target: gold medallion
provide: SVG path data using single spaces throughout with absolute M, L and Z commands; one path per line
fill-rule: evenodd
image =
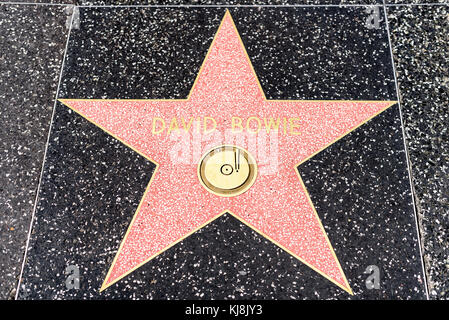
M 201 183 L 208 191 L 219 196 L 228 197 L 240 195 L 249 189 L 255 181 L 257 176 L 257 165 L 253 157 L 245 150 L 236 146 L 222 145 L 214 148 L 205 154 L 202 158 L 198 166 L 198 176 Z

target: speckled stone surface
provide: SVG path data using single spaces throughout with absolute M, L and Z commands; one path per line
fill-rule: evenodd
M 272 99 L 319 99 L 325 97 L 332 99 L 352 99 L 356 100 L 395 99 L 395 87 L 387 38 L 385 29 L 369 29 L 364 26 L 368 15 L 363 8 L 311 8 L 256 8 L 232 9 L 232 14 L 238 27 L 266 95 Z M 86 98 L 182 98 L 187 96 L 224 12 L 223 8 L 194 8 L 190 9 L 158 8 L 113 9 L 109 8 L 81 8 L 79 16 L 80 22 L 79 28 L 73 30 L 59 98 L 81 97 Z M 116 88 L 125 82 L 127 86 L 120 91 Z
M 12 4 L 10 3 L 19 4 L 25 4 L 23 5 L 30 4 L 46 4 L 59 5 L 57 4 L 65 5 L 69 5 L 77 3 L 78 0 L 0 0 L 0 4 Z
M 425 299 L 425 294 L 421 264 L 397 104 L 312 159 L 299 168 L 354 293 L 352 297 L 228 214 L 221 217 L 102 292 L 98 291 L 155 166 L 62 105 L 58 104 L 45 167 L 41 193 L 20 292 L 19 299 L 77 298 L 96 299 L 109 298 L 200 299 L 213 298 L 236 299 L 250 298 L 271 299 L 361 299 Z M 366 29 L 364 8 L 323 8 L 255 9 L 242 8 L 231 11 L 267 97 L 273 99 L 314 99 L 395 100 L 395 90 L 386 29 Z M 224 9 L 135 9 L 81 8 L 79 28 L 72 31 L 60 94 L 60 98 L 182 98 L 187 96 L 216 29 L 224 13 Z M 67 289 L 64 271 L 68 265 L 77 265 L 80 271 L 80 289 Z M 367 289 L 365 269 L 374 264 L 381 269 L 380 289 Z
M 388 4 L 434 4 L 445 3 L 449 3 L 449 1 L 447 0 L 386 0 L 384 1 Z
M 401 100 L 413 174 L 413 178 L 421 221 L 424 231 L 424 244 L 426 264 L 429 276 L 430 297 L 434 299 L 449 299 L 449 178 L 449 135 L 448 131 L 449 121 L 449 6 L 433 6 L 431 7 L 410 7 L 390 8 L 388 12 L 392 33 L 393 47 L 397 68 Z
M 164 5 L 170 6 L 175 5 L 212 5 L 210 6 L 219 5 L 304 5 L 343 4 L 381 4 L 383 0 L 20 0 L 14 1 L 0 0 L 0 2 L 15 2 L 38 3 L 65 4 L 86 5 L 90 5 L 94 6 L 99 5 L 157 5 L 155 6 Z
M 78 0 L 78 4 L 89 5 L 302 5 L 343 4 L 371 4 L 382 3 L 382 0 Z
M 64 7 L 0 5 L 0 97 L 1 101 L 0 114 L 0 217 L 0 299 L 13 298 L 19 275 L 40 173 L 59 76 L 62 59 L 66 41 L 65 14 Z
M 383 299 L 402 298 L 420 299 L 425 298 L 421 259 L 417 238 L 416 223 L 413 211 L 409 179 L 406 170 L 406 156 L 404 150 L 398 105 L 395 105 L 363 127 L 333 145 L 303 165 L 299 169 L 313 201 L 339 257 L 344 261 L 343 269 L 348 271 L 355 295 L 370 299 Z M 382 290 L 366 290 L 363 271 L 370 264 L 379 266 L 382 276 Z

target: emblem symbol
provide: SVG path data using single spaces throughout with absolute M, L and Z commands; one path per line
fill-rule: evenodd
M 257 175 L 257 165 L 253 157 L 244 149 L 234 146 L 228 146 L 224 145 L 212 149 L 203 156 L 198 166 L 198 176 L 201 183 L 209 192 L 221 196 L 227 197 L 236 196 L 245 192 L 252 186 L 256 179 Z

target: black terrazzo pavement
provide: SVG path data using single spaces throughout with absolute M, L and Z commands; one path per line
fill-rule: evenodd
M 426 299 L 410 188 L 408 181 L 398 109 L 395 105 L 309 161 L 299 168 L 344 270 L 355 293 L 352 297 L 229 215 L 225 215 L 175 246 L 101 293 L 99 289 L 153 170 L 153 165 L 62 105 L 58 103 L 44 172 L 42 186 L 20 292 L 19 299 L 66 298 L 181 298 L 342 299 L 374 298 Z M 328 8 L 252 9 L 242 8 L 231 11 L 268 98 L 395 100 L 394 83 L 386 29 L 367 29 L 364 22 L 366 15 L 364 8 Z M 86 98 L 177 98 L 186 97 L 225 9 L 137 9 L 81 8 L 79 29 L 72 30 L 59 97 Z M 366 289 L 364 269 L 373 264 L 381 269 L 381 289 Z M 64 270 L 69 265 L 78 265 L 81 274 L 79 290 L 66 288 Z M 321 83 L 322 92 L 310 81 Z M 315 74 L 322 74 L 321 80 Z
M 413 171 L 413 178 L 419 212 L 423 229 L 425 258 L 429 276 L 430 298 L 435 299 L 449 299 L 449 152 L 449 6 L 426 7 L 404 7 L 392 8 L 388 10 L 400 91 L 407 139 Z
M 343 4 L 381 4 L 383 0 L 78 0 L 78 4 L 89 5 L 323 5 L 330 4 L 334 5 Z
M 4 0 L 0 0 L 0 2 L 16 2 L 35 3 L 68 4 L 81 5 L 85 6 L 110 5 L 165 5 L 169 6 L 178 5 L 256 5 L 324 5 L 329 4 L 333 5 L 346 4 L 382 4 L 382 0 L 18 0 L 12 1 Z
M 395 100 L 395 90 L 390 53 L 385 28 L 369 29 L 365 27 L 367 14 L 364 8 L 244 8 L 231 10 L 266 95 L 273 99 L 318 99 L 323 98 L 365 100 L 374 99 Z M 91 98 L 177 98 L 186 97 L 198 72 L 200 66 L 223 15 L 224 8 L 199 8 L 185 9 L 163 8 L 81 8 L 79 18 L 81 22 L 79 28 L 73 29 L 61 86 L 60 98 L 78 97 Z
M 406 171 L 407 167 L 398 105 L 395 105 L 362 127 L 331 146 L 304 164 L 299 169 L 318 213 L 339 258 L 351 284 L 355 295 L 367 299 L 425 299 L 425 291 L 422 265 L 419 247 L 409 179 Z M 367 276 L 363 273 L 368 265 L 376 265 L 381 269 L 382 290 L 366 290 L 364 280 Z
M 76 4 L 78 0 L 0 0 L 0 4 L 3 3 L 11 3 L 18 4 L 20 5 L 21 3 L 28 4 L 55 4 L 68 5 L 72 5 Z
M 21 268 L 23 256 L 43 158 L 56 91 L 66 40 L 67 30 L 65 26 L 66 16 L 64 7 L 0 5 L 0 165 L 0 299 L 13 298 Z

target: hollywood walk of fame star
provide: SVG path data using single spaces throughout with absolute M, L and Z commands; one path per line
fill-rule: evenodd
M 140 154 L 157 164 L 156 168 L 100 290 L 104 290 L 150 260 L 220 216 L 227 212 L 256 231 L 347 292 L 352 294 L 351 289 L 297 169 L 297 166 L 383 111 L 395 103 L 391 101 L 347 101 L 267 100 L 230 14 L 227 10 L 187 99 L 163 100 L 118 100 L 62 99 L 60 101 Z M 240 193 L 224 197 L 207 189 L 197 171 L 204 153 L 194 155 L 190 163 L 174 163 L 170 154 L 175 143 L 168 131 L 183 131 L 189 133 L 195 129 L 190 119 L 211 118 L 216 126 L 215 130 L 222 133 L 232 125 L 234 129 L 242 129 L 250 118 L 253 123 L 264 123 L 261 119 L 281 119 L 278 131 L 279 162 L 275 175 L 254 175 L 253 181 Z M 263 160 L 259 154 L 252 154 L 256 164 Z M 168 128 L 154 126 L 156 118 Z M 234 169 L 226 167 L 222 173 L 228 174 Z M 235 130 L 234 135 L 242 134 L 243 130 Z

